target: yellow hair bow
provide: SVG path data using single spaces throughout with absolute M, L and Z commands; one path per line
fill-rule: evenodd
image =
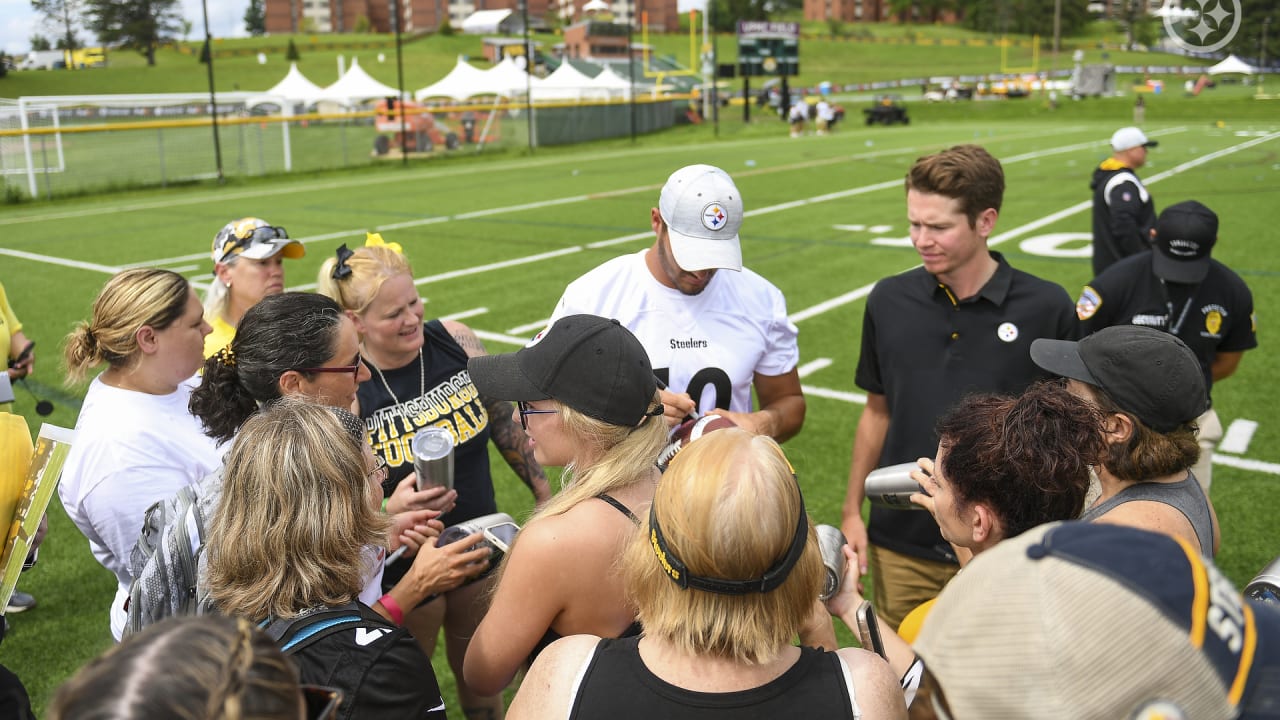
M 385 247 L 399 254 L 403 255 L 403 250 L 401 244 L 394 242 L 389 242 L 384 241 L 380 233 L 366 233 L 366 240 L 365 247 Z

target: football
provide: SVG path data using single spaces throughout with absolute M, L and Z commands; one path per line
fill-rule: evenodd
M 696 419 L 687 420 L 672 431 L 669 443 L 659 455 L 657 463 L 658 467 L 664 471 L 670 462 L 682 448 L 706 434 L 713 431 L 737 426 L 731 419 L 718 415 L 707 415 Z

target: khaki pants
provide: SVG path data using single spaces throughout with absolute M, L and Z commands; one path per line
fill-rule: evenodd
M 1192 471 L 1208 496 L 1212 479 L 1212 459 L 1214 450 L 1223 437 L 1224 431 L 1220 420 L 1215 410 L 1211 408 L 1195 420 L 1198 427 L 1197 437 L 1201 450 L 1200 460 L 1193 466 Z
M 869 561 L 874 587 L 874 605 L 877 617 L 883 625 L 895 632 L 907 614 L 917 606 L 935 597 L 960 568 L 956 564 L 926 560 L 894 552 L 875 545 L 868 545 Z

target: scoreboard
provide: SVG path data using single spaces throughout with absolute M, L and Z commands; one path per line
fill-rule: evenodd
M 739 74 L 745 77 L 772 76 L 796 76 L 799 71 L 799 22 L 738 21 L 738 42 Z

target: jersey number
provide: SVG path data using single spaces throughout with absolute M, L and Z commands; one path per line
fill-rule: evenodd
M 715 393 L 715 400 L 714 407 L 721 409 L 728 410 L 730 401 L 732 397 L 732 384 L 726 372 L 719 368 L 704 368 L 694 373 L 685 391 L 700 406 L 703 393 L 708 385 L 713 386 Z M 670 368 L 657 368 L 653 371 L 664 386 L 669 383 Z

